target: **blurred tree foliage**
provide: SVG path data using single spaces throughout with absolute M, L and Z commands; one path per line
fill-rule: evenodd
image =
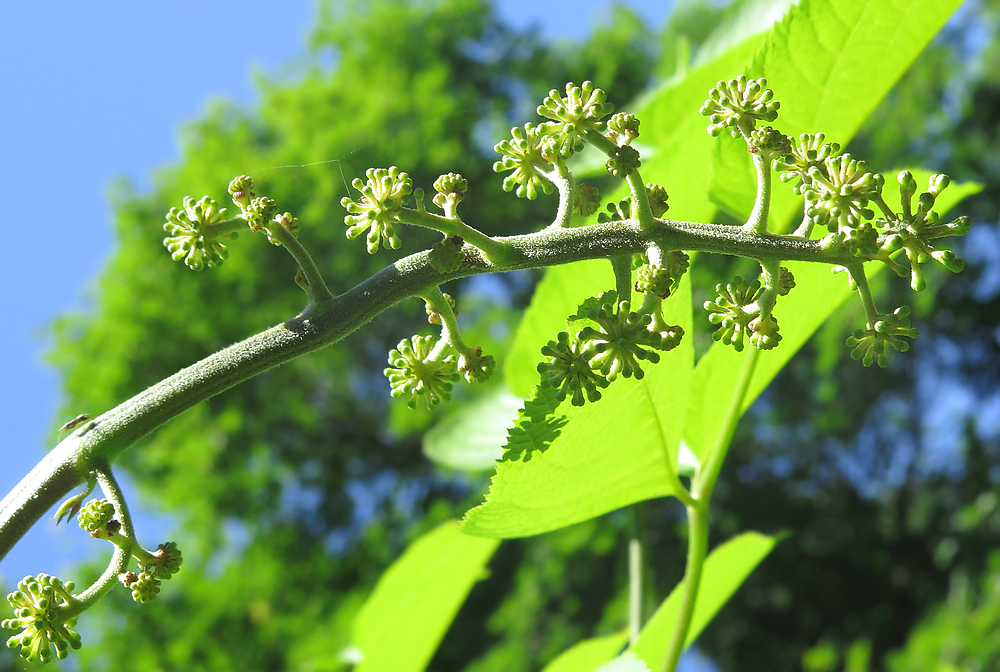
M 285 318 L 303 302 L 291 261 L 258 240 L 239 240 L 225 267 L 198 275 L 179 269 L 159 245 L 164 211 L 187 195 L 209 194 L 223 202 L 228 179 L 244 172 L 303 223 L 303 235 L 335 292 L 349 287 L 385 265 L 344 238 L 339 202 L 350 180 L 372 166 L 399 165 L 426 189 L 441 172 L 461 172 L 472 185 L 462 212 L 489 233 L 518 233 L 552 219 L 554 198 L 528 202 L 503 193 L 491 168 L 494 139 L 528 119 L 544 92 L 567 81 L 595 80 L 619 104 L 684 67 L 720 19 L 735 10 L 715 3 L 681 2 L 659 35 L 621 6 L 582 43 L 554 45 L 502 25 L 485 0 L 321 2 L 305 63 L 286 76 L 262 82 L 259 107 L 245 111 L 220 102 L 183 132 L 183 160 L 159 173 L 154 193 L 140 195 L 123 185 L 114 196 L 119 248 L 96 289 L 93 313 L 61 319 L 53 358 L 64 375 L 67 409 L 106 409 L 192 362 Z M 999 257 L 996 229 L 978 225 L 965 275 L 938 278 L 917 310 L 925 336 L 886 373 L 849 362 L 841 321 L 833 320 L 790 366 L 743 424 L 718 491 L 717 540 L 745 529 L 792 531 L 698 642 L 724 670 L 796 669 L 806 660 L 838 660 L 863 640 L 876 670 L 925 614 L 934 614 L 915 631 L 912 651 L 928 651 L 964 618 L 995 612 L 996 592 L 977 594 L 1000 524 L 995 509 L 970 522 L 999 480 L 997 422 L 983 424 L 986 410 L 997 406 Z M 379 574 L 417 534 L 479 502 L 486 477 L 441 473 L 421 455 L 418 433 L 433 421 L 432 414 L 399 413 L 382 375 L 386 353 L 401 338 L 426 327 L 423 307 L 417 300 L 386 313 L 342 343 L 266 373 L 186 413 L 127 454 L 123 461 L 149 504 L 174 516 L 186 566 L 155 604 L 140 609 L 117 590 L 85 624 L 81 669 L 341 669 L 351 619 Z M 624 626 L 628 514 L 621 512 L 543 537 L 504 543 L 491 565 L 491 578 L 477 585 L 430 666 L 436 670 L 534 670 L 581 638 Z M 984 195 L 968 205 L 977 222 L 996 222 L 1000 52 L 990 41 L 970 45 L 971 26 L 992 31 L 996 2 L 970 5 L 964 21 L 939 38 L 877 112 L 854 145 L 878 168 L 917 164 L 988 183 Z M 523 273 L 488 283 L 474 279 L 451 288 L 473 330 L 469 339 L 497 355 L 535 279 Z M 683 572 L 678 506 L 657 502 L 647 507 L 657 595 L 665 595 Z M 435 240 L 409 230 L 404 252 Z M 956 399 L 973 399 L 979 406 L 949 414 Z M 833 656 L 806 655 L 818 645 Z M 727 269 L 724 259 L 703 280 Z

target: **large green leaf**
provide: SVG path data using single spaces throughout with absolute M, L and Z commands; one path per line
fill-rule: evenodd
M 546 666 L 542 672 L 592 672 L 615 657 L 622 649 L 628 641 L 629 635 L 627 629 L 612 635 L 585 640 L 578 643 L 564 652 Z
M 832 274 L 828 266 L 787 261 L 784 265 L 792 271 L 797 285 L 787 296 L 779 298 L 774 314 L 780 325 L 782 339 L 777 349 L 761 352 L 741 409 L 745 411 L 791 358 L 840 304 L 852 294 L 845 276 Z M 738 353 L 731 347 L 716 342 L 699 361 L 694 374 L 690 401 L 684 429 L 685 443 L 701 459 L 707 449 L 717 444 L 745 360 L 749 352 Z M 952 184 L 936 200 L 938 212 L 944 214 L 964 198 L 981 190 L 983 185 L 973 183 Z M 926 185 L 930 172 L 912 170 L 918 185 Z M 885 267 L 881 264 L 871 264 L 865 269 L 872 278 Z
M 776 126 L 787 135 L 796 136 L 804 132 L 825 132 L 830 139 L 846 145 L 869 115 L 960 4 L 962 0 L 804 0 L 777 25 L 748 68 L 725 76 L 726 80 L 742 72 L 751 77 L 766 77 L 782 106 Z M 712 164 L 711 199 L 740 218 L 748 216 L 755 198 L 756 181 L 745 142 L 724 134 L 716 147 Z M 785 226 L 798 201 L 787 187 L 777 183 L 772 208 L 774 226 Z
M 476 582 L 483 577 L 484 568 L 498 545 L 498 541 L 467 536 L 460 532 L 455 521 L 446 521 L 414 542 L 400 558 L 382 575 L 371 596 L 362 608 L 354 622 L 354 645 L 360 653 L 360 662 L 355 668 L 356 672 L 420 672 L 425 668 L 469 591 Z
M 691 644 L 752 571 L 770 552 L 780 538 L 767 536 L 752 531 L 738 536 L 717 547 L 706 559 L 692 621 L 686 638 L 685 647 Z M 663 665 L 669 641 L 676 624 L 681 602 L 683 584 L 679 584 L 671 593 L 643 629 L 638 639 L 627 649 L 642 659 L 652 670 L 660 670 Z
M 679 485 L 676 472 L 678 448 L 693 363 L 693 345 L 687 336 L 676 349 L 663 354 L 660 364 L 645 366 L 646 376 L 641 380 L 621 378 L 612 384 L 599 401 L 575 408 L 565 401 L 553 414 L 531 412 L 532 423 L 512 438 L 508 448 L 521 459 L 505 459 L 499 463 L 485 503 L 469 511 L 463 522 L 464 532 L 490 537 L 509 538 L 539 534 L 585 520 L 638 501 L 672 494 Z M 691 293 L 687 278 L 664 305 L 664 317 L 669 324 L 677 324 L 691 333 Z

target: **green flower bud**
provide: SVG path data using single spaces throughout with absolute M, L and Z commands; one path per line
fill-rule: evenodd
M 769 126 L 764 126 L 753 131 L 748 142 L 748 151 L 753 154 L 759 154 L 769 165 L 773 160 L 784 157 L 790 154 L 792 150 L 792 143 L 790 138 Z
M 672 251 L 663 256 L 663 264 L 655 264 L 645 263 L 638 268 L 635 288 L 636 292 L 649 293 L 666 299 L 680 282 L 681 277 L 689 266 L 689 257 L 683 251 Z
M 539 115 L 556 123 L 546 124 L 553 135 L 561 136 L 564 143 L 569 145 L 575 153 L 583 148 L 583 136 L 589 131 L 599 129 L 601 119 L 614 111 L 613 105 L 607 102 L 605 92 L 593 86 L 592 82 L 586 80 L 580 87 L 568 82 L 565 88 L 566 94 L 565 99 L 558 90 L 552 89 L 541 105 L 536 109 Z
M 748 328 L 751 333 L 750 340 L 752 345 L 761 350 L 770 350 L 777 346 L 781 339 L 781 335 L 778 332 L 778 324 L 774 317 L 759 315 L 748 323 Z
M 802 194 L 811 182 L 809 171 L 813 168 L 823 169 L 827 159 L 837 155 L 841 149 L 839 143 L 825 143 L 825 135 L 821 133 L 813 134 L 803 133 L 792 143 L 791 152 L 776 161 L 775 168 L 779 173 L 779 178 L 785 183 L 798 178 L 798 183 L 793 186 L 793 191 L 797 194 Z
M 209 225 L 224 220 L 226 215 L 226 210 L 219 207 L 215 201 L 206 196 L 196 202 L 190 197 L 185 197 L 183 209 L 171 208 L 166 215 L 167 222 L 162 226 L 169 236 L 162 241 L 175 261 L 183 260 L 188 267 L 195 271 L 201 271 L 206 267 L 213 268 L 221 265 L 228 256 L 227 247 L 214 237 L 206 237 L 205 228 Z M 233 238 L 236 234 L 228 234 L 227 237 Z
M 616 177 L 624 178 L 634 170 L 637 170 L 641 165 L 639 154 L 637 150 L 630 146 L 623 146 L 615 148 L 609 155 L 609 159 L 606 162 L 606 168 L 608 172 Z
M 107 499 L 93 499 L 82 507 L 78 515 L 79 524 L 82 529 L 87 532 L 93 537 L 101 535 L 106 530 L 106 526 L 111 522 L 115 515 L 114 507 Z
M 453 384 L 459 377 L 453 357 L 449 356 L 442 359 L 431 358 L 436 340 L 430 336 L 415 336 L 411 339 L 404 339 L 389 354 L 388 360 L 390 365 L 384 372 L 390 383 L 393 397 L 409 395 L 408 405 L 411 409 L 416 407 L 418 399 L 422 398 L 429 409 L 442 401 L 450 401 Z
M 509 170 L 514 171 L 503 181 L 503 189 L 508 192 L 514 190 L 517 196 L 531 200 L 536 199 L 539 190 L 547 194 L 553 192 L 554 186 L 544 173 L 550 169 L 550 163 L 544 158 L 541 146 L 544 139 L 543 128 L 527 123 L 523 130 L 517 127 L 511 128 L 512 139 L 502 141 L 495 146 L 495 151 L 501 155 L 501 160 L 494 163 L 493 170 L 498 173 Z
M 788 268 L 781 266 L 779 269 L 779 275 L 776 290 L 780 296 L 787 296 L 795 286 L 794 276 Z
M 617 307 L 605 303 L 600 309 L 588 311 L 587 318 L 598 324 L 600 328 L 586 327 L 578 333 L 579 340 L 586 343 L 584 355 L 589 361 L 592 368 L 611 381 L 615 380 L 618 374 L 639 379 L 645 377 L 638 360 L 645 360 L 654 364 L 659 362 L 659 353 L 645 348 L 667 350 L 676 345 L 673 339 L 678 338 L 674 332 L 654 332 L 649 329 L 652 319 L 651 315 L 632 312 L 628 301 L 621 301 Z
M 153 576 L 157 579 L 169 579 L 178 572 L 183 562 L 182 555 L 175 542 L 167 542 L 159 545 L 153 554 L 154 560 L 147 562 L 141 564 L 142 572 Z
M 476 346 L 468 355 L 464 354 L 459 357 L 458 364 L 458 369 L 469 383 L 480 383 L 488 381 L 494 373 L 496 366 L 496 362 L 493 356 L 489 355 L 482 355 L 482 348 Z
M 450 173 L 439 176 L 435 182 L 434 187 L 437 192 L 431 201 L 444 210 L 445 204 L 449 202 L 456 206 L 463 200 L 468 189 L 468 181 L 458 173 Z
M 774 121 L 777 117 L 780 104 L 773 99 L 773 91 L 766 89 L 766 82 L 764 78 L 748 80 L 744 74 L 728 81 L 719 81 L 714 88 L 709 91 L 709 97 L 700 110 L 701 114 L 709 117 L 708 133 L 717 137 L 725 128 L 730 128 L 733 137 L 738 137 L 740 133 L 739 127 L 741 122 L 752 127 L 757 120 Z
M 747 282 L 737 275 L 728 285 L 720 283 L 715 287 L 718 295 L 714 301 L 705 301 L 704 308 L 710 312 L 709 321 L 720 326 L 713 334 L 713 339 L 733 346 L 736 351 L 742 351 L 744 346 L 743 339 L 750 322 L 761 314 L 756 302 L 762 290 L 759 280 Z
M 826 225 L 830 231 L 856 227 L 865 219 L 871 219 L 874 215 L 872 211 L 866 207 L 870 199 L 880 195 L 884 180 L 882 175 L 868 172 L 868 162 L 853 160 L 849 153 L 826 159 L 823 168 L 814 167 L 809 170 L 811 185 L 809 189 L 807 214 L 818 223 Z
M 428 322 L 437 325 L 442 325 L 442 318 L 441 314 L 435 311 L 431 304 L 425 301 L 425 311 L 428 316 Z M 457 318 L 458 312 L 456 308 L 456 303 L 452 296 L 447 293 L 442 293 L 443 296 L 446 302 Z
M 254 183 L 251 177 L 246 175 L 235 177 L 229 184 L 228 189 L 234 203 L 245 213 L 250 203 L 256 196 L 253 191 L 254 187 Z
M 618 204 L 612 203 L 608 203 L 606 207 L 607 213 L 602 212 L 598 214 L 598 223 L 606 223 L 614 221 L 623 221 L 632 218 L 632 206 L 630 197 L 624 197 Z
M 597 376 L 583 352 L 584 344 L 578 340 L 570 341 L 569 333 L 564 331 L 558 334 L 556 341 L 550 341 L 541 350 L 542 354 L 550 359 L 539 364 L 536 368 L 541 376 L 541 386 L 559 388 L 555 398 L 561 403 L 569 395 L 573 406 L 583 406 L 586 401 L 594 402 L 600 399 L 602 395 L 598 388 L 603 389 L 610 384 L 606 377 Z
M 443 273 L 450 273 L 458 269 L 466 259 L 464 251 L 464 240 L 459 236 L 453 236 L 441 240 L 432 247 L 429 253 L 428 259 L 430 264 L 436 270 Z
M 601 194 L 598 188 L 588 182 L 584 182 L 576 185 L 573 190 L 573 208 L 584 217 L 588 217 L 594 214 L 600 207 Z
M 393 166 L 388 169 L 370 169 L 366 171 L 367 182 L 363 183 L 360 178 L 356 178 L 351 185 L 362 194 L 360 201 L 356 202 L 351 197 L 344 197 L 340 202 L 349 214 L 343 219 L 348 228 L 346 234 L 349 239 L 354 239 L 367 231 L 366 241 L 369 254 L 377 252 L 381 242 L 391 249 L 397 249 L 401 242 L 394 229 L 393 224 L 398 221 L 398 214 L 401 208 L 407 204 L 413 188 L 412 181 L 408 174 Z
M 132 596 L 134 601 L 141 604 L 147 603 L 155 599 L 160 591 L 161 581 L 153 573 L 144 571 L 138 574 L 130 571 L 121 575 L 120 579 L 125 586 L 131 590 Z
M 639 136 L 639 130 L 640 120 L 634 115 L 629 113 L 621 112 L 613 115 L 607 123 L 607 128 L 606 137 L 619 146 L 629 145 L 635 139 Z
M 265 197 L 257 197 L 252 200 L 245 210 L 245 216 L 251 230 L 255 232 L 259 232 L 272 222 L 278 211 L 275 200 Z
M 293 217 L 290 212 L 285 212 L 285 213 L 276 217 L 275 221 L 286 230 L 294 237 L 297 238 L 299 233 L 299 226 L 297 218 Z
M 920 195 L 915 211 L 911 200 L 916 192 L 916 183 L 909 171 L 901 171 L 897 177 L 902 211 L 901 215 L 888 220 L 882 219 L 876 221 L 882 232 L 880 251 L 885 255 L 887 264 L 900 275 L 906 275 L 903 267 L 888 259 L 888 255 L 903 248 L 910 266 L 910 285 L 917 292 L 926 286 L 919 264 L 933 259 L 955 273 L 964 268 L 964 261 L 950 252 L 937 250 L 932 241 L 937 238 L 965 235 L 969 229 L 969 219 L 963 216 L 949 223 L 940 222 L 938 213 L 932 210 L 937 197 L 950 183 L 950 177 L 939 174 L 930 176 L 928 190 Z
M 864 366 L 869 366 L 876 361 L 879 367 L 884 368 L 888 366 L 888 348 L 894 349 L 900 352 L 906 352 L 909 348 L 909 343 L 900 339 L 904 337 L 912 339 L 919 337 L 920 333 L 919 329 L 911 328 L 908 316 L 910 311 L 908 307 L 904 306 L 895 310 L 891 315 L 880 315 L 874 324 L 868 323 L 865 329 L 857 329 L 846 341 L 848 346 L 853 348 L 851 355 L 853 359 L 862 361 Z
M 21 629 L 20 633 L 9 638 L 6 643 L 9 648 L 20 648 L 20 655 L 29 662 L 51 662 L 53 647 L 57 658 L 63 659 L 67 657 L 69 648 L 80 649 L 81 637 L 71 628 L 76 625 L 77 617 L 67 618 L 63 615 L 74 600 L 72 593 L 74 586 L 72 582 L 62 582 L 59 578 L 39 573 L 36 577 L 26 577 L 18 583 L 18 589 L 7 596 L 8 601 L 14 610 L 14 617 L 0 622 L 3 628 L 12 630 Z
M 657 184 L 647 183 L 645 187 L 651 211 L 654 217 L 659 218 L 666 213 L 669 208 L 668 202 L 668 194 L 664 187 Z

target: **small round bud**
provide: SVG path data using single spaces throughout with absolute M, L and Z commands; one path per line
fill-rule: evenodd
M 631 146 L 622 146 L 616 148 L 609 154 L 609 158 L 606 162 L 606 168 L 608 172 L 616 177 L 623 178 L 633 171 L 638 169 L 641 165 L 639 152 Z
M 111 522 L 115 515 L 114 507 L 107 499 L 93 499 L 82 507 L 78 515 L 79 524 L 81 528 L 92 536 L 97 536 L 103 533 L 108 523 Z
M 242 211 L 246 210 L 250 203 L 256 196 L 253 191 L 254 187 L 254 183 L 251 177 L 246 175 L 235 177 L 229 184 L 228 189 L 233 201 Z

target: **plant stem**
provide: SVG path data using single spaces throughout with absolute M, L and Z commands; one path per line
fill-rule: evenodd
M 122 525 L 121 530 L 128 541 L 121 545 L 115 544 L 113 555 L 108 567 L 94 583 L 82 593 L 76 596 L 68 611 L 72 612 L 66 617 L 72 617 L 88 609 L 105 595 L 118 581 L 118 576 L 127 570 L 131 557 L 131 548 L 136 543 L 130 514 L 122 492 L 109 466 L 105 465 L 94 470 L 107 499 L 111 502 Z
M 275 221 L 267 227 L 270 234 L 288 251 L 298 264 L 307 283 L 306 290 L 310 305 L 314 305 L 331 300 L 334 296 L 327 286 L 318 268 L 305 248 L 298 239 L 282 226 Z
M 614 256 L 610 258 L 616 281 L 617 298 L 618 302 L 625 301 L 629 301 L 631 306 L 631 297 L 633 289 L 632 280 L 632 275 L 631 254 Z
M 510 251 L 502 239 L 493 238 L 470 226 L 458 218 L 445 217 L 424 211 L 404 208 L 399 211 L 399 219 L 401 223 L 429 228 L 440 231 L 447 237 L 458 236 L 481 251 L 484 256 L 493 263 L 503 263 L 510 258 Z
M 707 501 L 686 506 L 689 532 L 687 561 L 684 578 L 682 599 L 678 617 L 678 621 L 671 638 L 662 670 L 666 672 L 674 672 L 685 647 L 687 637 L 693 617 L 700 585 L 701 577 L 708 546 L 709 519 Z
M 439 272 L 429 263 L 427 250 L 401 259 L 341 295 L 306 308 L 300 315 L 216 353 L 174 374 L 91 421 L 58 444 L 0 503 L 0 560 L 39 518 L 100 465 L 110 464 L 132 444 L 194 405 L 260 373 L 344 338 L 399 301 L 422 293 L 449 280 L 478 274 L 552 266 L 576 261 L 642 252 L 655 242 L 663 251 L 679 250 L 715 252 L 766 261 L 770 259 L 796 260 L 846 266 L 860 262 L 845 251 L 824 251 L 816 241 L 743 231 L 740 227 L 660 220 L 650 231 L 642 231 L 637 221 L 628 220 L 577 228 L 548 230 L 533 234 L 491 239 L 503 252 L 503 264 L 470 252 L 460 268 L 450 273 Z
M 630 644 L 634 644 L 640 634 L 645 618 L 645 599 L 646 593 L 645 586 L 649 584 L 651 578 L 646 575 L 646 566 L 643 550 L 645 546 L 646 528 L 645 502 L 638 502 L 631 507 L 633 515 L 631 537 L 629 541 L 629 619 Z
M 728 408 L 722 430 L 692 482 L 691 494 L 694 502 L 686 505 L 689 531 L 687 562 L 683 582 L 682 601 L 677 623 L 669 645 L 662 672 L 674 672 L 685 647 L 688 634 L 693 617 L 704 563 L 708 551 L 709 509 L 711 497 L 736 427 L 743 411 L 743 404 L 759 358 L 760 351 L 752 347 L 744 360 L 742 370 Z
M 765 160 L 761 154 L 752 154 L 754 166 L 757 173 L 757 192 L 754 205 L 745 227 L 759 233 L 763 233 L 767 231 L 771 193 L 772 177 L 771 173 L 770 162 Z

